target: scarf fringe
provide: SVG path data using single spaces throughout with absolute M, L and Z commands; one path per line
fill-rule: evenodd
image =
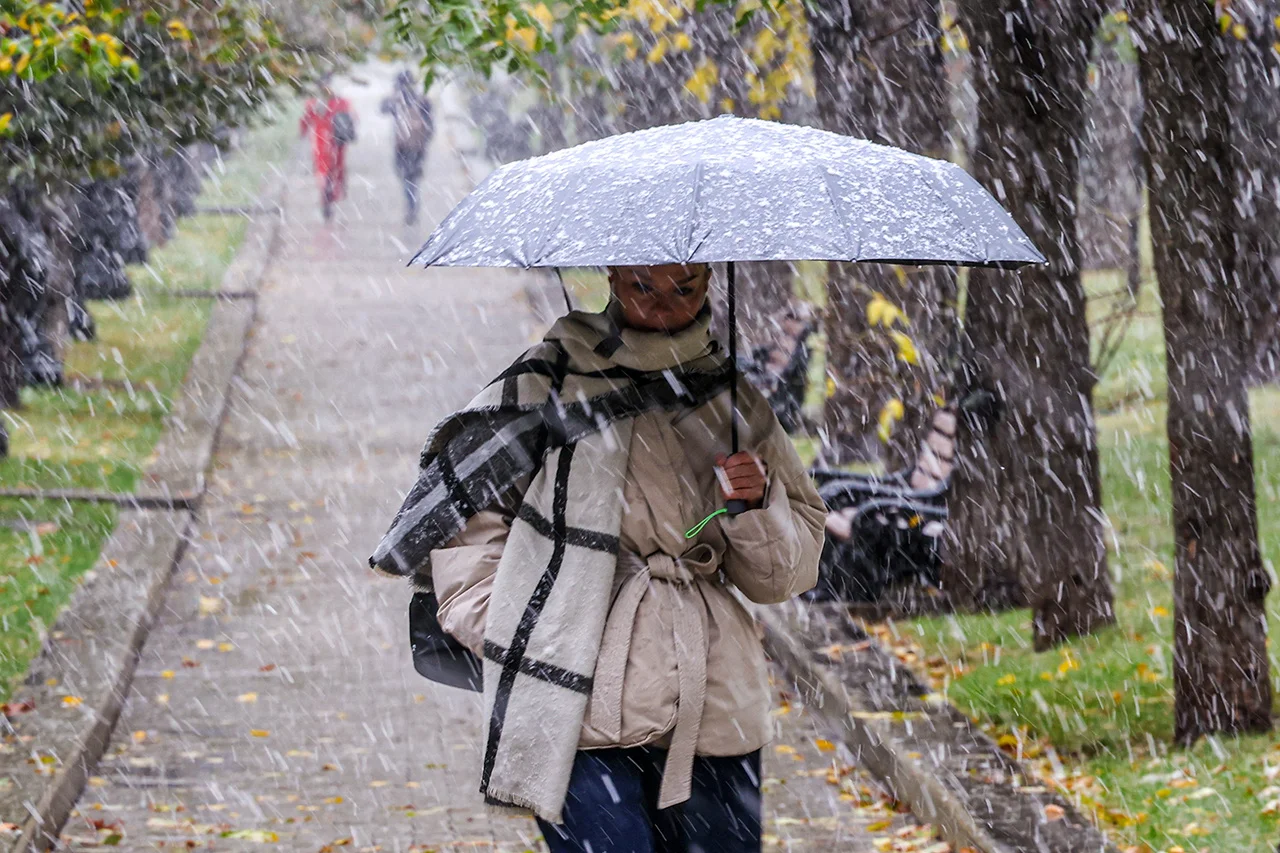
M 496 795 L 492 793 L 485 793 L 485 804 L 486 810 L 498 815 L 509 817 L 517 816 L 536 817 L 556 825 L 563 825 L 563 817 L 561 813 L 551 815 L 543 813 L 532 801 L 514 794 L 508 795 Z

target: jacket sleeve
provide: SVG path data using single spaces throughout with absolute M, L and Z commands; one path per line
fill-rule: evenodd
M 485 622 L 488 604 L 498 564 L 510 530 L 510 520 L 498 511 L 486 510 L 472 517 L 462 531 L 444 546 L 431 552 L 432 579 L 438 602 L 437 617 L 442 628 L 478 656 L 482 657 Z
M 438 600 L 437 617 L 443 629 L 478 656 L 482 657 L 485 625 L 489 600 L 500 559 L 516 512 L 527 485 L 527 479 L 515 487 L 493 506 L 474 515 L 457 535 L 441 548 L 432 550 L 430 554 L 430 581 Z
M 727 576 L 751 601 L 762 604 L 779 603 L 812 588 L 817 582 L 819 560 L 823 544 L 826 509 L 787 435 L 762 399 L 753 407 L 757 435 L 763 434 L 763 439 L 756 442 L 755 451 L 768 468 L 768 478 L 763 506 L 734 517 L 722 517 L 720 525 L 728 543 L 723 566 Z

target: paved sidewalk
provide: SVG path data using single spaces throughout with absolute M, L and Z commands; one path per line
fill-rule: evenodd
M 422 851 L 543 849 L 533 821 L 487 812 L 476 792 L 481 713 L 479 696 L 428 685 L 413 672 L 406 645 L 406 585 L 370 575 L 364 562 L 413 476 L 418 451 L 431 425 L 542 333 L 524 295 L 525 274 L 497 271 L 405 271 L 403 261 L 436 221 L 469 189 L 455 153 L 438 139 L 428 161 L 423 225 L 409 230 L 399 224 L 403 204 L 391 168 L 391 128 L 376 106 L 390 88 L 391 68 L 361 68 L 368 85 L 344 87 L 360 118 L 360 140 L 349 154 L 350 195 L 329 227 L 320 220 L 315 184 L 299 163 L 290 176 L 282 248 L 264 282 L 259 319 L 221 438 L 210 496 L 143 657 L 111 746 L 64 833 L 65 849 L 241 849 Z M 829 779 L 822 765 L 833 760 L 806 716 L 782 713 L 782 742 L 802 757 L 770 748 L 767 761 L 771 843 L 788 849 L 871 850 L 865 827 L 884 818 L 881 806 L 856 810 L 861 782 L 855 778 L 840 796 L 844 770 Z

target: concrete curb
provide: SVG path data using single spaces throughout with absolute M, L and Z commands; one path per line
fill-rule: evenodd
M 753 607 L 753 613 L 763 626 L 768 653 L 785 669 L 814 708 L 841 737 L 854 756 L 922 821 L 932 823 L 954 848 L 999 853 L 1022 851 L 1065 853 L 1116 853 L 1106 838 L 1065 799 L 1041 786 L 957 710 L 918 682 L 911 672 L 869 638 L 851 619 L 841 605 L 806 605 L 798 603 L 782 607 Z
M 5 849 L 14 853 L 51 847 L 107 745 L 129 690 L 140 651 L 163 600 L 168 581 L 184 549 L 192 514 L 163 511 L 124 511 L 104 549 L 98 566 L 86 579 L 53 626 L 40 655 L 34 660 L 17 701 L 33 703 L 34 710 L 3 725 L 5 737 L 0 752 L 0 820 L 15 826 Z
M 128 497 L 135 507 L 158 506 L 168 509 L 122 509 L 117 527 L 103 548 L 99 561 L 58 617 L 14 702 L 32 702 L 33 710 L 8 722 L 0 716 L 0 848 L 16 853 L 52 847 L 108 743 L 130 688 L 139 653 L 162 603 L 168 580 L 181 558 L 193 514 L 206 490 L 205 479 L 257 310 L 256 298 L 217 300 L 162 437 L 136 493 Z M 220 291 L 256 294 L 279 239 L 286 175 L 282 172 L 267 186 L 264 213 L 254 216 L 246 237 L 221 282 Z
M 242 362 L 247 338 L 257 314 L 256 294 L 278 242 L 283 218 L 282 198 L 286 185 L 285 174 L 279 173 L 268 188 L 266 212 L 252 217 L 243 243 L 224 275 L 217 293 L 252 294 L 252 298 L 217 299 L 201 344 L 194 357 L 180 396 L 167 420 L 166 428 L 146 472 L 136 491 L 136 497 L 143 501 L 199 500 L 205 492 L 205 478 L 226 408 L 231 382 Z

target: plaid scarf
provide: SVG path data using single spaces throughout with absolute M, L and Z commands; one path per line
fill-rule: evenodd
M 558 823 L 589 697 L 616 566 L 625 472 L 633 417 L 650 410 L 696 407 L 728 388 L 731 366 L 714 354 L 658 372 L 615 366 L 586 370 L 574 365 L 561 342 L 550 338 L 527 352 L 462 410 L 448 417 L 434 430 L 421 457 L 419 477 L 370 561 L 376 569 L 401 576 L 429 574 L 429 554 L 456 535 L 471 516 L 486 508 L 526 475 L 533 475 L 504 548 L 486 618 L 483 680 L 488 726 L 480 789 L 491 803 L 524 807 Z M 618 340 L 605 337 L 594 352 L 607 356 Z

